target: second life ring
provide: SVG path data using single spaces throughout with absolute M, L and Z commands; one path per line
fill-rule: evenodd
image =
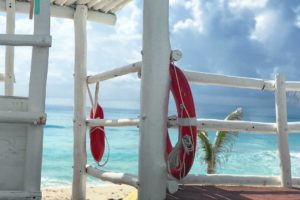
M 100 162 L 103 156 L 105 148 L 105 136 L 104 127 L 102 126 L 98 126 L 94 127 L 91 127 L 90 130 L 90 146 L 92 155 L 95 161 Z M 104 114 L 103 110 L 99 104 L 97 103 L 95 115 L 93 109 L 91 109 L 90 114 L 90 118 L 93 119 L 102 119 L 104 118 Z
M 171 175 L 176 178 L 180 179 L 186 176 L 190 170 L 192 166 L 194 160 L 196 148 L 197 131 L 197 127 L 194 125 L 190 125 L 186 126 L 178 126 L 178 141 L 177 145 L 173 148 L 168 132 L 167 131 L 166 149 L 166 153 L 168 160 L 168 170 Z M 196 115 L 194 103 L 192 93 L 188 82 L 183 72 L 179 68 L 172 64 L 170 66 L 170 72 L 171 82 L 170 89 L 174 97 L 178 115 L 178 119 L 195 119 Z M 173 161 L 173 167 L 170 167 L 170 159 L 171 155 L 176 161 L 175 166 Z M 182 140 L 190 140 L 186 142 Z M 178 150 L 174 151 L 176 147 Z

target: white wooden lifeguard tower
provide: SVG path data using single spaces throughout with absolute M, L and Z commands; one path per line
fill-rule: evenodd
M 166 198 L 166 191 L 175 192 L 178 184 L 167 176 L 167 165 L 165 157 L 165 137 L 167 126 L 181 126 L 180 120 L 168 120 L 167 109 L 169 94 L 169 67 L 170 59 L 177 60 L 179 55 L 170 48 L 168 24 L 169 0 L 144 0 L 143 37 L 142 61 L 106 72 L 91 76 L 87 76 L 86 71 L 87 47 L 86 24 L 87 20 L 113 25 L 116 21 L 115 13 L 129 2 L 128 0 L 36 0 L 36 5 L 41 5 L 35 15 L 35 28 L 34 35 L 14 35 L 14 24 L 15 12 L 28 13 L 30 9 L 29 1 L 0 0 L 0 10 L 7 12 L 7 34 L 0 35 L 0 45 L 7 45 L 5 74 L 0 75 L 1 80 L 5 82 L 5 96 L 0 96 L 0 199 L 41 199 L 40 187 L 42 140 L 43 126 L 46 117 L 44 112 L 48 57 L 48 49 L 51 45 L 50 28 L 50 16 L 74 19 L 75 29 L 75 77 L 74 124 L 74 155 L 72 200 L 85 199 L 86 187 L 86 176 L 90 175 L 114 183 L 131 185 L 139 189 L 139 200 L 161 200 Z M 266 185 L 290 187 L 294 185 L 300 185 L 300 177 L 291 177 L 291 168 L 287 137 L 288 132 L 300 132 L 300 122 L 287 122 L 286 99 L 286 91 L 300 91 L 300 82 L 285 82 L 282 75 L 278 75 L 275 80 L 266 80 L 242 77 L 237 77 L 184 71 L 185 75 L 190 82 L 231 87 L 275 91 L 276 107 L 276 122 L 268 123 L 245 121 L 227 121 L 211 119 L 198 119 L 191 122 L 200 129 L 236 131 L 271 133 L 276 133 L 278 137 L 278 144 L 281 172 L 281 176 L 247 176 L 225 175 L 189 175 L 177 183 L 202 184 Z M 140 126 L 139 172 L 138 176 L 120 173 L 107 172 L 92 166 L 87 166 L 86 151 L 86 131 L 88 126 Z M 86 91 L 87 85 L 121 76 L 131 73 L 141 73 L 141 110 L 140 119 L 86 120 Z M 29 96 L 22 98 L 13 96 L 13 46 L 33 46 Z
M 178 184 L 244 185 L 259 186 L 277 186 L 290 187 L 300 185 L 300 177 L 292 177 L 290 157 L 288 143 L 288 133 L 295 133 L 300 132 L 300 122 L 287 122 L 286 97 L 286 91 L 300 91 L 300 82 L 285 82 L 283 75 L 277 75 L 274 80 L 267 80 L 244 77 L 240 77 L 184 71 L 185 75 L 190 82 L 201 84 L 261 90 L 270 90 L 275 92 L 276 122 L 270 123 L 247 121 L 228 121 L 212 119 L 203 119 L 191 120 L 190 124 L 196 125 L 199 129 L 250 132 L 277 134 L 278 138 L 278 148 L 281 172 L 280 176 L 223 175 L 206 175 L 192 174 L 177 182 L 167 176 L 167 165 L 165 156 L 166 132 L 168 126 L 182 126 L 182 120 L 168 119 L 169 83 L 170 85 L 169 65 L 171 61 L 180 59 L 180 53 L 171 50 L 169 35 L 169 0 L 143 0 L 143 36 L 142 61 L 131 64 L 105 72 L 94 75 L 86 76 L 86 40 L 81 39 L 86 37 L 85 28 L 85 17 L 88 9 L 82 5 L 75 15 L 75 39 L 83 48 L 76 48 L 75 75 L 74 128 L 74 162 L 72 199 L 85 199 L 86 185 L 86 176 L 88 175 L 118 184 L 127 184 L 138 188 L 138 200 L 162 200 L 166 198 L 166 192 L 176 192 Z M 138 126 L 140 131 L 139 162 L 139 171 L 138 176 L 130 174 L 108 172 L 92 166 L 87 165 L 86 152 L 86 128 L 96 126 L 110 126 L 114 127 L 131 126 Z M 140 119 L 86 119 L 86 91 L 87 85 L 115 78 L 130 73 L 139 73 L 141 77 L 141 88 Z
M 50 25 L 50 9 L 48 1 L 43 1 L 37 2 L 34 11 L 34 31 L 33 35 L 19 35 L 15 34 L 15 12 L 18 11 L 29 13 L 29 3 L 22 2 L 20 3 L 13 0 L 0 0 L 0 11 L 5 11 L 7 16 L 6 27 L 6 34 L 0 34 L 0 45 L 6 45 L 5 62 L 5 73 L 1 75 L 1 81 L 4 81 L 5 89 L 5 96 L 0 96 L 0 199 L 41 199 L 41 194 L 40 190 L 41 176 L 42 144 L 43 138 L 43 126 L 46 120 L 45 107 L 46 84 L 48 67 L 48 61 L 49 47 L 51 46 Z M 14 96 L 14 46 L 32 46 L 32 55 L 30 77 L 29 92 L 27 97 L 20 97 Z

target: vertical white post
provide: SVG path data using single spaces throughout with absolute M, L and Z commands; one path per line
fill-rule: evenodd
M 286 96 L 286 90 L 284 77 L 281 75 L 276 75 L 276 88 L 275 92 L 276 112 L 277 131 L 278 139 L 278 147 L 280 163 L 281 171 L 281 176 L 282 186 L 285 187 L 292 187 L 291 169 L 290 152 L 289 154 L 288 137 L 287 117 Z
M 5 95 L 8 96 L 13 96 L 14 86 L 14 47 L 12 46 L 6 46 L 5 59 Z M 6 19 L 6 33 L 9 34 L 14 34 L 15 32 L 15 0 L 6 0 L 6 10 L 7 14 Z
M 49 47 L 33 47 L 32 52 L 32 57 L 30 77 L 29 90 L 29 94 L 28 111 L 33 112 L 43 113 L 45 110 L 46 86 L 48 67 Z M 40 192 L 41 173 L 42 157 L 43 135 L 43 126 L 28 125 L 28 130 L 26 152 L 26 156 L 24 176 L 24 189 L 27 191 L 36 192 Z M 40 13 L 34 17 L 34 35 L 43 35 L 50 36 L 50 2 L 42 0 L 40 2 Z
M 73 127 L 74 131 L 73 162 L 73 174 L 72 197 L 73 200 L 79 200 L 85 199 L 86 191 L 86 164 L 87 160 L 86 155 L 86 102 L 86 73 L 87 42 L 86 29 L 87 11 L 87 7 L 83 5 L 77 5 L 74 17 L 75 39 L 75 56 L 74 79 L 74 122 Z
M 166 198 L 166 183 L 167 175 L 165 153 L 167 122 L 167 115 L 169 95 L 169 67 L 171 51 L 169 37 L 169 0 L 144 0 L 143 37 L 143 60 L 141 84 L 141 113 L 139 159 L 139 191 L 138 198 L 141 200 L 161 200 Z

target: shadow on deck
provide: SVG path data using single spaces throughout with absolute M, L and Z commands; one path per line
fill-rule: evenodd
M 300 188 L 291 188 L 289 189 L 277 187 L 251 187 L 229 186 L 206 186 L 188 185 L 180 186 L 178 191 L 174 194 L 167 194 L 167 200 L 179 200 L 177 199 L 184 200 L 300 200 Z

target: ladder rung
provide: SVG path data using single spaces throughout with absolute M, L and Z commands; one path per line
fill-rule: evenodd
M 0 111 L 0 123 L 27 123 L 37 125 L 41 125 L 46 123 L 46 114 L 44 113 L 27 112 L 13 111 Z
M 0 34 L 0 45 L 15 46 L 32 46 L 49 47 L 51 46 L 52 40 L 50 35 L 30 35 L 12 34 Z

